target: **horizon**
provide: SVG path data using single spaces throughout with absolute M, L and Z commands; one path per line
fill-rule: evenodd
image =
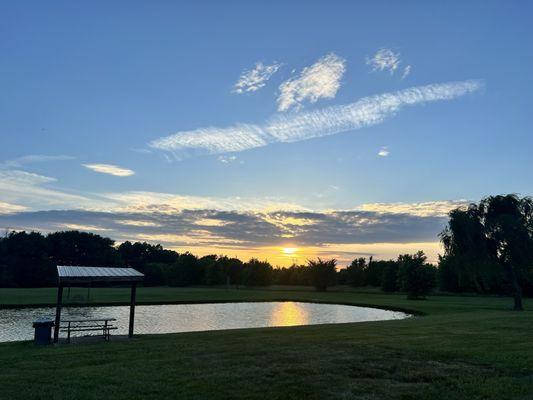
M 341 266 L 358 257 L 388 259 L 422 250 L 433 263 L 442 249 L 438 235 L 446 225 L 448 212 L 490 195 L 516 193 L 525 196 L 533 195 L 533 184 L 526 171 L 533 169 L 530 103 L 533 99 L 533 82 L 529 79 L 533 32 L 528 16 L 533 4 L 475 0 L 466 4 L 448 4 L 368 2 L 359 4 L 310 2 L 305 7 L 276 1 L 268 4 L 141 4 L 4 3 L 0 7 L 3 22 L 0 129 L 4 145 L 0 149 L 0 229 L 48 232 L 71 229 L 92 232 L 119 242 L 144 241 L 194 255 L 221 254 L 246 260 L 254 257 L 283 267 L 315 258 L 336 258 Z

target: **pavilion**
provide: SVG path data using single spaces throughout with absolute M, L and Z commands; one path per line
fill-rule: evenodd
M 83 286 L 90 285 L 94 283 L 108 283 L 118 285 L 131 285 L 129 325 L 128 337 L 133 337 L 136 294 L 136 289 L 137 283 L 143 281 L 144 275 L 138 271 L 132 268 L 109 268 L 97 267 L 75 266 L 57 266 L 58 280 L 57 302 L 56 309 L 54 333 L 54 343 L 58 343 L 61 319 L 61 315 L 63 291 L 64 286 Z

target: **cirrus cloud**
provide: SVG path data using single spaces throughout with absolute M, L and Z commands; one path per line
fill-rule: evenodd
M 352 104 L 332 106 L 312 111 L 287 114 L 276 114 L 262 125 L 238 123 L 230 127 L 221 128 L 215 127 L 201 128 L 190 131 L 183 131 L 154 140 L 148 144 L 152 148 L 168 152 L 179 159 L 187 156 L 201 154 L 219 154 L 242 151 L 265 146 L 272 143 L 285 143 L 296 142 L 335 134 L 378 124 L 395 114 L 405 107 L 420 104 L 451 100 L 479 90 L 485 85 L 481 80 L 467 80 L 465 81 L 451 82 L 412 87 L 403 90 L 362 98 Z
M 465 200 L 443 200 L 439 201 L 433 201 L 413 203 L 372 203 L 364 204 L 359 207 L 359 210 L 379 213 L 394 214 L 404 214 L 425 217 L 431 216 L 440 217 L 445 217 L 453 209 L 466 207 L 472 202 Z
M 51 155 L 35 154 L 31 154 L 2 162 L 0 165 L 1 168 L 17 168 L 22 166 L 26 164 L 46 162 L 72 160 L 76 157 L 65 155 Z

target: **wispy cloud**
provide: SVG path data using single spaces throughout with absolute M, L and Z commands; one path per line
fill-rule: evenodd
M 377 154 L 381 157 L 385 157 L 389 156 L 390 152 L 387 147 L 382 147 Z
M 244 71 L 241 75 L 238 81 L 233 88 L 233 93 L 242 94 L 248 92 L 254 92 L 265 86 L 267 81 L 271 78 L 274 73 L 276 73 L 281 66 L 281 64 L 276 63 L 269 65 L 265 65 L 258 61 L 253 69 Z
M 22 165 L 34 163 L 54 161 L 58 161 L 71 160 L 76 157 L 65 155 L 26 155 L 0 163 L 0 167 L 9 168 L 17 168 L 22 166 Z
M 23 206 L 29 209 L 40 209 L 50 207 L 75 208 L 87 206 L 93 201 L 84 196 L 73 194 L 63 190 L 59 190 L 49 186 L 53 185 L 58 181 L 54 178 L 20 170 L 0 170 L 0 200 L 6 202 Z
M 107 164 L 81 164 L 85 167 L 96 172 L 115 176 L 124 177 L 131 176 L 135 174 L 135 172 L 129 169 L 120 167 L 115 165 Z
M 399 66 L 401 61 L 400 58 L 400 54 L 395 52 L 390 49 L 386 48 L 382 48 L 377 51 L 372 57 L 367 57 L 366 60 L 367 65 L 371 66 L 373 71 L 389 71 L 392 75 Z
M 210 209 L 226 211 L 244 211 L 269 212 L 273 210 L 279 210 L 302 211 L 307 209 L 300 205 L 278 198 L 253 198 L 231 197 L 217 197 L 187 196 L 168 193 L 137 191 L 129 191 L 131 192 L 115 193 L 116 192 L 102 194 L 102 202 L 95 203 L 95 207 L 99 207 L 109 211 L 124 211 L 138 213 L 151 212 L 156 211 L 162 213 L 167 213 L 171 214 L 185 210 L 193 210 Z
M 188 155 L 201 154 L 219 154 L 231 152 L 238 152 L 280 142 L 294 142 L 331 135 L 381 123 L 387 118 L 392 116 L 406 106 L 454 99 L 476 91 L 483 87 L 483 80 L 467 80 L 407 88 L 409 89 L 362 98 L 351 104 L 327 107 L 319 110 L 289 114 L 277 114 L 262 125 L 248 124 L 237 124 L 231 127 L 223 128 L 212 127 L 180 132 L 153 141 L 148 145 L 153 148 L 170 152 L 178 159 Z
M 370 203 L 361 205 L 358 209 L 364 211 L 391 214 L 404 214 L 425 217 L 433 216 L 436 217 L 444 217 L 452 210 L 456 208 L 466 207 L 472 202 L 465 200 L 446 200 L 442 201 L 434 201 L 414 203 Z
M 56 181 L 56 179 L 54 178 L 41 175 L 20 170 L 8 170 L 4 171 L 0 171 L 0 183 L 7 186 L 12 184 L 32 186 L 48 183 Z
M 224 156 L 226 155 L 222 155 L 218 157 L 218 161 L 219 161 L 224 164 L 228 164 L 236 161 L 237 159 L 238 158 L 234 155 Z
M 8 203 L 0 201 L 0 215 L 4 214 L 8 214 L 20 212 L 27 210 L 27 208 L 23 206 L 15 204 Z
M 403 72 L 401 78 L 402 80 L 406 78 L 410 73 L 412 68 L 411 65 L 406 65 L 408 66 L 404 67 Z
M 298 77 L 290 79 L 282 83 L 279 88 L 280 94 L 277 100 L 279 111 L 286 111 L 292 108 L 298 109 L 302 107 L 302 102 L 307 101 L 313 103 L 322 98 L 334 98 L 340 87 L 340 81 L 346 69 L 346 61 L 342 58 L 332 53 L 321 58 L 311 66 L 304 68 Z

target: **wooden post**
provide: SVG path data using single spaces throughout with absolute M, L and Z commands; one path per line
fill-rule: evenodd
M 129 328 L 129 335 L 128 333 L 129 338 L 133 338 L 134 326 L 135 307 L 136 297 L 136 283 L 133 283 L 131 289 L 131 298 L 130 307 Z
M 62 301 L 63 287 L 60 281 L 58 283 L 57 299 L 56 308 L 56 312 L 54 330 L 54 337 L 53 341 L 54 343 L 58 343 L 59 332 L 60 328 L 60 321 L 61 315 Z

